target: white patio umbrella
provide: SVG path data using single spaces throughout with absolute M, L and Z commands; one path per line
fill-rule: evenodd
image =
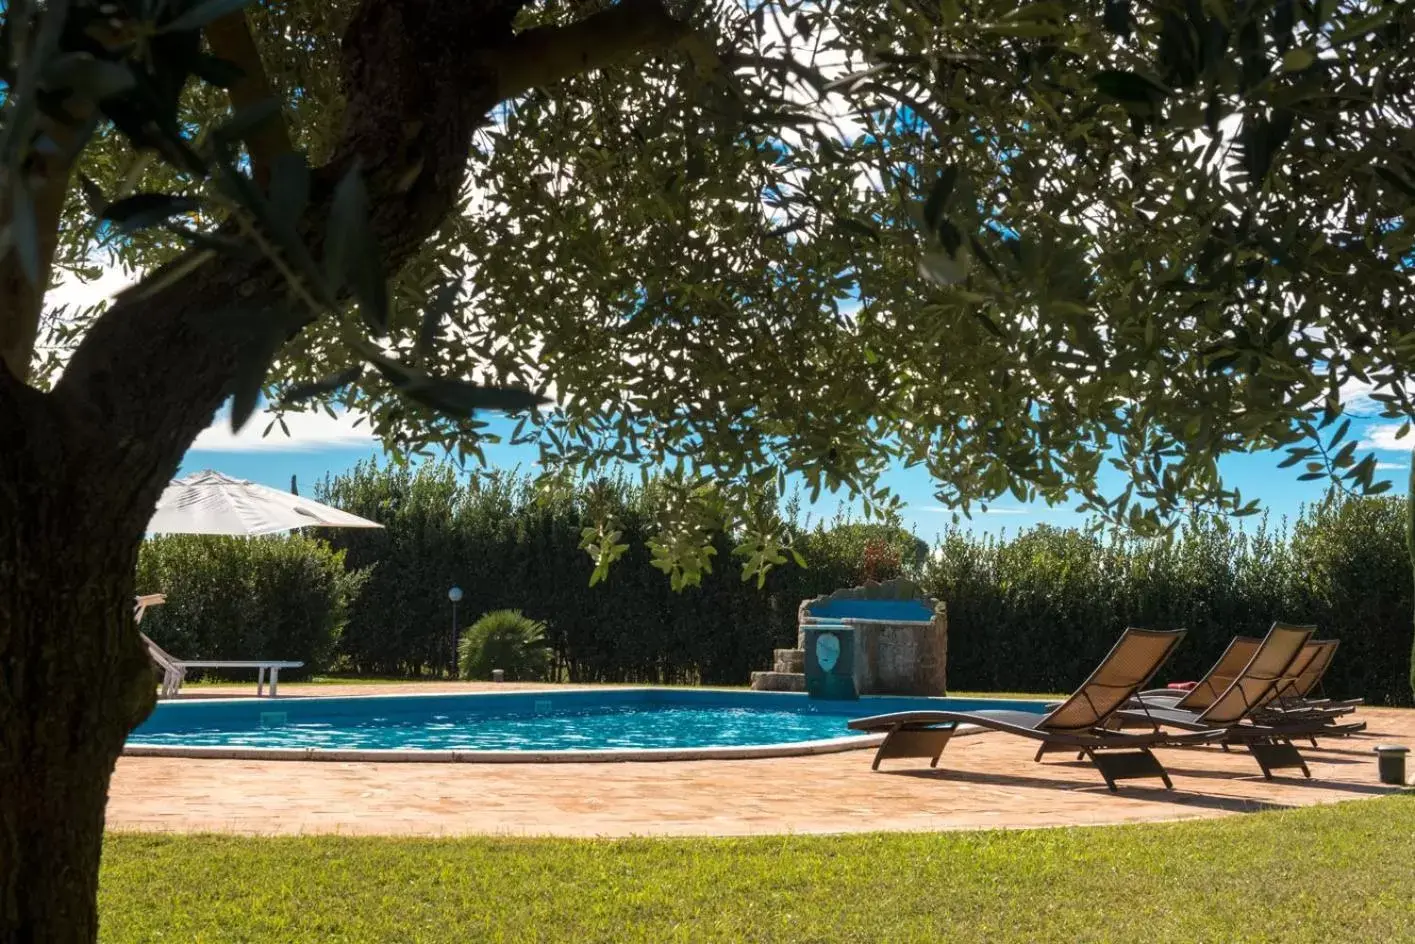
M 209 534 L 254 536 L 282 532 L 310 526 L 360 528 L 381 528 L 380 524 L 305 498 L 210 470 L 206 470 L 172 482 L 163 493 L 147 529 L 148 534 Z

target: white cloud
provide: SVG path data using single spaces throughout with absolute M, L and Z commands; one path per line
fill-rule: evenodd
M 339 410 L 333 419 L 324 412 L 287 414 L 284 418 L 289 431 L 288 437 L 277 422 L 266 437 L 261 435 L 275 417 L 268 409 L 256 413 L 239 433 L 232 433 L 228 410 L 222 409 L 210 426 L 199 435 L 191 447 L 192 450 L 221 452 L 312 452 L 342 448 L 377 448 L 379 443 L 366 420 L 359 427 L 354 425 L 360 418 L 359 414 Z
M 59 271 L 55 284 L 47 291 L 45 298 L 45 316 L 36 347 L 36 370 L 42 363 L 48 370 L 50 383 L 55 380 L 60 369 L 67 363 L 71 350 L 69 345 L 55 345 L 53 332 L 60 327 L 73 324 L 85 313 L 101 302 L 108 300 L 137 281 L 138 273 L 127 273 L 121 267 L 115 265 L 104 268 L 98 278 L 85 282 L 70 271 Z
M 1365 435 L 1358 448 L 1366 450 L 1408 452 L 1415 444 L 1415 438 L 1408 434 L 1403 439 L 1397 439 L 1396 435 L 1402 424 L 1394 423 L 1384 423 L 1370 425 L 1366 430 Z
M 978 508 L 971 512 L 975 514 L 998 515 L 1028 515 L 1033 513 L 1030 509 L 1015 507 L 1002 507 L 990 506 L 986 509 Z M 940 514 L 954 514 L 959 510 L 940 506 L 912 506 L 912 510 L 922 511 Z
M 1376 462 L 1375 469 L 1379 471 L 1401 471 L 1406 470 L 1410 467 L 1404 464 L 1391 462 Z
M 1383 407 L 1370 396 L 1376 389 L 1374 384 L 1360 381 L 1354 378 L 1350 378 L 1339 388 L 1339 396 L 1348 414 L 1358 415 L 1379 413 Z

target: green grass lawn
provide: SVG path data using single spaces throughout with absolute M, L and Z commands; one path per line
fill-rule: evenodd
M 100 895 L 103 940 L 113 942 L 359 942 L 618 941 L 987 942 L 1387 942 L 1415 940 L 1415 794 L 1331 806 L 1179 824 L 1002 832 L 634 841 L 475 839 L 250 838 L 113 834 L 107 839 Z

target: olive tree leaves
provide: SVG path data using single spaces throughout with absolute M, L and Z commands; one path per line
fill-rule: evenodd
M 443 447 L 476 456 L 480 410 L 520 412 L 514 440 L 541 445 L 547 477 L 631 464 L 673 470 L 653 558 L 679 586 L 722 563 L 705 550 L 727 528 L 750 577 L 792 559 L 788 539 L 752 496 L 782 493 L 788 479 L 814 494 L 853 493 L 882 513 L 892 505 L 882 474 L 896 461 L 929 472 L 941 504 L 964 511 L 997 499 L 1079 501 L 1117 522 L 1157 531 L 1192 508 L 1252 509 L 1216 472 L 1222 455 L 1279 448 L 1357 491 L 1381 486 L 1339 415 L 1342 384 L 1364 382 L 1390 417 L 1411 415 L 1407 367 L 1415 356 L 1409 269 L 1414 228 L 1412 5 L 1289 2 L 1180 4 L 1003 2 L 969 16 L 957 4 L 759 3 L 693 21 L 708 41 L 690 59 L 671 52 L 572 77 L 519 99 L 477 132 L 465 201 L 399 273 L 388 272 L 367 219 L 378 212 L 356 167 L 315 180 L 303 157 L 281 156 L 258 187 L 246 164 L 249 137 L 283 112 L 310 154 L 332 154 L 346 105 L 338 63 L 341 7 L 304 0 L 245 7 L 282 99 L 231 113 L 218 89 L 234 73 L 202 50 L 199 28 L 240 3 L 178 0 L 126 6 L 122 42 L 102 42 L 96 3 L 69 0 L 71 26 L 25 39 L 44 66 L 5 79 L 46 94 L 7 97 L 1 147 L 8 161 L 33 143 L 38 122 L 62 111 L 90 141 L 75 208 L 102 223 L 92 243 L 61 232 L 63 263 L 78 271 L 96 245 L 176 278 L 191 259 L 258 256 L 280 272 L 289 310 L 239 313 L 226 329 L 250 364 L 237 387 L 240 420 L 270 394 L 289 407 L 339 403 L 370 416 L 382 435 L 406 452 Z M 18 188 L 10 238 L 26 269 L 40 268 L 28 189 Z M 624 543 L 610 515 L 582 537 L 601 577 Z M 554 29 L 579 13 L 546 4 L 524 10 L 522 27 Z M 44 28 L 32 2 L 9 6 L 6 29 Z M 92 103 L 102 130 L 88 131 L 75 96 Z M 539 407 L 552 386 L 559 409 Z
M 308 323 L 342 312 L 345 297 L 356 302 L 367 334 L 346 331 L 345 346 L 376 368 L 396 392 L 435 412 L 465 419 L 482 410 L 518 411 L 537 407 L 545 398 L 514 387 L 480 385 L 406 366 L 370 342 L 387 334 L 392 306 L 386 269 L 371 223 L 369 198 L 358 166 L 351 167 L 335 187 L 322 226 L 311 219 L 311 171 L 301 153 L 274 156 L 266 190 L 252 180 L 245 143 L 270 122 L 281 120 L 282 104 L 272 98 L 238 110 L 195 134 L 177 115 L 194 82 L 228 85 L 240 70 L 201 51 L 201 30 L 212 21 L 245 8 L 249 0 L 166 0 L 129 7 L 74 0 L 37 11 L 25 2 L 11 6 L 4 36 L 9 62 L 20 62 L 25 74 L 6 78 L 37 89 L 36 95 L 8 95 L 1 147 L 10 167 L 17 169 L 35 130 L 31 101 L 49 118 L 92 133 L 92 121 L 81 117 L 93 109 L 136 146 L 163 156 L 183 183 L 185 192 L 138 191 L 110 201 L 92 178 L 82 176 L 84 195 L 110 247 L 156 228 L 175 235 L 192 248 L 141 288 L 148 295 L 215 257 L 262 255 L 288 283 L 289 308 L 216 313 L 210 329 L 231 340 L 241 359 L 233 390 L 232 425 L 239 430 L 258 406 L 270 364 L 285 342 Z M 32 202 L 23 174 L 13 172 L 15 214 L 8 238 L 32 281 L 40 278 Z M 290 404 L 335 393 L 359 381 L 363 371 L 348 365 L 326 379 L 304 383 L 286 392 L 283 403 Z M 40 34 L 21 54 L 12 49 L 24 27 L 38 24 Z

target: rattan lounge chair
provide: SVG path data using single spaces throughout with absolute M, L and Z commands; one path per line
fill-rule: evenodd
M 1308 695 L 1318 685 L 1330 664 L 1338 644 L 1338 640 L 1309 640 L 1264 701 L 1253 713 L 1254 720 L 1332 719 L 1350 713 L 1362 703 L 1361 699 L 1339 701 L 1310 699 Z M 1264 639 L 1240 636 L 1233 639 L 1213 667 L 1187 694 L 1164 688 L 1141 692 L 1129 707 L 1170 708 L 1189 711 L 1202 711 L 1210 706 L 1236 679 L 1259 649 Z
M 1136 725 L 1160 725 L 1195 732 L 1225 731 L 1220 743 L 1247 747 L 1269 780 L 1274 769 L 1297 768 L 1308 778 L 1311 772 L 1291 739 L 1364 730 L 1364 723 L 1333 725 L 1331 715 L 1322 712 L 1306 713 L 1296 717 L 1275 719 L 1263 713 L 1309 641 L 1314 627 L 1276 623 L 1255 651 L 1248 664 L 1219 696 L 1200 711 L 1142 703 L 1140 708 L 1128 707 L 1117 713 L 1124 722 Z
M 1287 715 L 1315 712 L 1323 712 L 1330 716 L 1351 713 L 1365 701 L 1360 698 L 1338 700 L 1312 697 L 1313 693 L 1320 690 L 1322 680 L 1333 661 L 1339 644 L 1339 640 L 1314 640 L 1309 642 L 1277 690 L 1274 697 L 1264 710 Z
M 1251 660 L 1263 640 L 1259 638 L 1238 636 L 1233 639 L 1213 667 L 1189 692 L 1185 693 L 1169 689 L 1157 689 L 1140 692 L 1137 698 L 1146 705 L 1155 707 L 1178 708 L 1184 710 L 1201 710 L 1207 707 L 1229 687 Z
M 1159 777 L 1170 790 L 1173 783 L 1151 749 L 1161 745 L 1208 743 L 1223 732 L 1198 732 L 1182 736 L 1157 729 L 1142 733 L 1106 729 L 1108 719 L 1146 685 L 1185 635 L 1184 631 L 1159 631 L 1127 629 L 1105 659 L 1071 697 L 1046 714 L 1011 710 L 947 711 L 909 711 L 850 720 L 850 729 L 887 734 L 875 756 L 872 768 L 878 770 L 882 760 L 894 758 L 930 758 L 930 767 L 936 767 L 941 754 L 961 723 L 1041 741 L 1035 760 L 1052 751 L 1077 752 L 1091 760 L 1112 792 L 1117 791 L 1117 780 Z

